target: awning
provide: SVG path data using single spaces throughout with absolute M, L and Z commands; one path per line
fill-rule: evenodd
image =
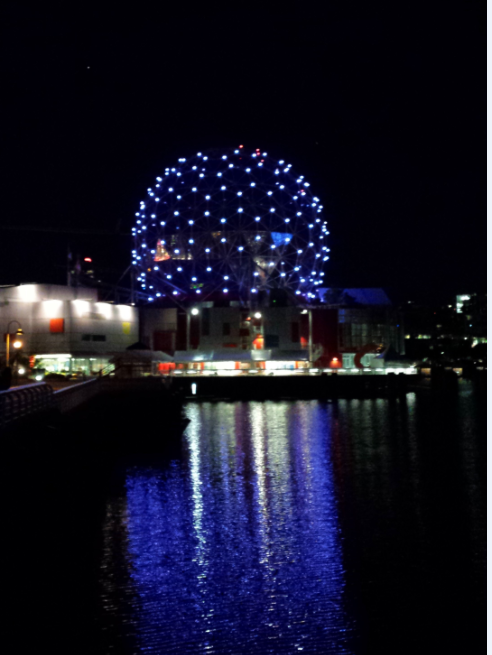
M 245 350 L 231 349 L 229 350 L 199 351 L 176 351 L 174 357 L 174 362 L 181 363 L 216 362 L 236 361 L 241 362 L 274 361 L 290 362 L 301 361 L 308 361 L 309 357 L 309 353 L 307 349 L 303 350 L 285 350 L 275 349 L 253 350 Z
M 110 360 L 111 363 L 117 363 L 118 365 L 145 364 L 168 362 L 174 362 L 174 358 L 171 356 L 161 351 L 141 350 L 127 350 L 127 351 L 114 355 Z

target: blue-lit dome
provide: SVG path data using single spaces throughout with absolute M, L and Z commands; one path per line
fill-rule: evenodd
M 313 195 L 308 181 L 301 175 L 296 175 L 288 162 L 270 157 L 260 150 L 250 151 L 240 146 L 237 150 L 212 150 L 178 161 L 174 167 L 166 169 L 147 192 L 147 198 L 141 202 L 133 232 L 134 237 L 133 264 L 137 270 L 138 283 L 150 300 L 165 296 L 183 300 L 191 297 L 202 300 L 220 296 L 236 298 L 251 305 L 264 292 L 282 288 L 295 298 L 307 300 L 314 298 L 315 287 L 323 283 L 323 263 L 329 259 L 327 240 L 328 231 L 319 198 Z

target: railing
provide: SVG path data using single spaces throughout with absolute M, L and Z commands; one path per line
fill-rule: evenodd
M 169 386 L 169 376 L 166 377 L 162 376 L 143 376 L 141 377 L 128 378 L 110 377 L 103 377 L 100 381 L 100 387 L 101 391 L 115 392 L 120 391 L 148 389 L 150 390 L 160 388 L 167 383 Z
M 147 388 L 152 389 L 157 387 L 161 388 L 166 381 L 160 378 L 120 379 L 106 377 L 93 379 L 69 386 L 53 392 L 52 387 L 44 382 L 36 383 L 14 388 L 0 392 L 0 429 L 19 419 L 29 416 L 41 411 L 51 409 L 57 409 L 62 413 L 68 412 L 89 400 L 101 391 L 117 391 Z
M 91 379 L 59 390 L 53 393 L 54 401 L 55 405 L 61 413 L 67 412 L 71 410 L 90 399 L 100 391 L 100 380 L 96 379 Z
M 53 391 L 51 387 L 43 382 L 17 387 L 6 391 L 0 391 L 0 428 L 6 426 L 14 421 L 25 417 L 40 411 L 49 409 L 54 406 Z

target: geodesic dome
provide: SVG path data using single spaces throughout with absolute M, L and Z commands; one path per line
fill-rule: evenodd
M 134 244 L 132 263 L 136 267 L 138 284 L 150 301 L 167 295 L 183 300 L 190 298 L 204 300 L 211 297 L 236 298 L 251 305 L 263 293 L 279 288 L 300 300 L 315 299 L 314 289 L 323 282 L 322 266 L 329 258 L 329 249 L 326 242 L 329 234 L 319 198 L 314 196 L 304 176 L 295 174 L 290 163 L 270 157 L 259 150 L 249 151 L 241 146 L 234 150 L 212 150 L 179 160 L 174 167 L 166 168 L 147 191 L 147 198 L 141 202 L 133 230 Z

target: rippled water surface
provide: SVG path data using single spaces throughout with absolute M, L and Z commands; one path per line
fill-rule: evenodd
M 472 643 L 483 606 L 485 475 L 483 465 L 482 406 L 470 387 L 463 386 L 454 397 L 408 394 L 406 399 L 227 403 L 191 403 L 185 407 L 190 422 L 182 438 L 181 452 L 174 457 L 125 468 L 124 480 L 107 501 L 103 530 L 103 550 L 100 568 L 100 621 L 108 652 L 149 653 L 310 653 L 415 652 L 433 652 L 449 643 Z

